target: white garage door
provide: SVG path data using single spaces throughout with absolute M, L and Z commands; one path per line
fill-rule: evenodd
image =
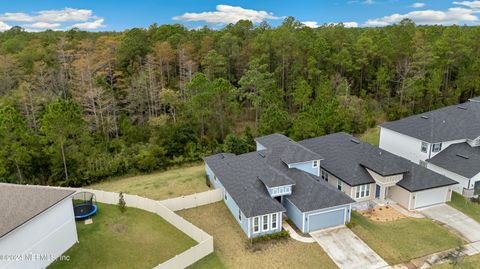
M 444 188 L 439 188 L 423 191 L 417 192 L 415 195 L 415 209 L 428 206 L 442 203 L 446 202 L 447 197 L 449 188 L 447 187 L 442 187 Z

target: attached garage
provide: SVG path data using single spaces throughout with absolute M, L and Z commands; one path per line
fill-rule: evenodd
M 414 209 L 416 209 L 433 205 L 438 204 L 444 203 L 450 200 L 450 187 L 441 187 L 443 188 L 438 188 L 422 191 L 417 192 L 413 194 L 414 205 Z
M 337 208 L 332 208 L 314 212 L 309 212 L 305 213 L 305 232 L 311 232 L 322 229 L 332 227 L 343 225 L 349 221 L 350 211 L 350 207 L 349 205 Z

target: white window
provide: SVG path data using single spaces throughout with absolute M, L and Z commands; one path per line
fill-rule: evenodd
M 280 187 L 279 189 L 279 193 L 282 194 L 284 193 L 284 187 Z
M 312 167 L 315 168 L 319 167 L 318 166 L 318 160 L 314 160 L 312 163 Z
M 238 217 L 241 222 L 242 217 L 241 216 L 242 214 L 240 208 L 238 211 Z
M 329 176 L 328 172 L 322 169 L 321 172 L 321 178 L 328 182 L 328 178 Z
M 269 217 L 268 215 L 264 215 L 263 217 L 262 215 L 262 231 L 267 231 L 269 227 Z
M 285 188 L 285 192 L 288 193 L 292 192 L 291 191 L 291 187 L 290 186 L 286 186 Z
M 253 220 L 253 231 L 254 233 L 258 233 L 260 230 L 259 219 L 258 215 L 257 217 L 254 217 Z
M 273 187 L 272 192 L 274 195 L 278 194 L 278 188 L 274 188 Z
M 366 185 L 361 185 L 356 187 L 356 198 L 361 198 L 370 196 L 370 185 L 368 184 L 364 184 Z
M 275 213 L 271 215 L 272 221 L 271 226 L 272 230 L 277 229 L 277 214 Z
M 342 191 L 343 184 L 342 181 L 338 180 L 337 181 L 337 189 L 341 191 Z
M 428 149 L 428 143 L 424 142 L 422 142 L 421 145 L 421 152 L 427 153 Z
M 432 152 L 440 152 L 442 147 L 442 143 L 434 143 L 432 146 Z

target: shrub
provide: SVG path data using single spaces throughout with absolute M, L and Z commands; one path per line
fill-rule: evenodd
M 126 203 L 125 201 L 123 192 L 121 192 L 119 193 L 119 197 L 118 206 L 119 208 L 122 213 L 125 212 L 126 208 Z
M 289 232 L 285 230 L 283 230 L 281 231 L 276 233 L 268 234 L 256 237 L 252 239 L 252 243 L 255 243 L 268 240 L 275 239 L 284 238 L 289 236 Z

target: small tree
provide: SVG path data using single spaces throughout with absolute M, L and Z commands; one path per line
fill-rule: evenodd
M 121 192 L 119 193 L 119 197 L 118 206 L 119 208 L 122 213 L 125 212 L 126 208 L 126 203 L 125 201 L 123 192 Z

